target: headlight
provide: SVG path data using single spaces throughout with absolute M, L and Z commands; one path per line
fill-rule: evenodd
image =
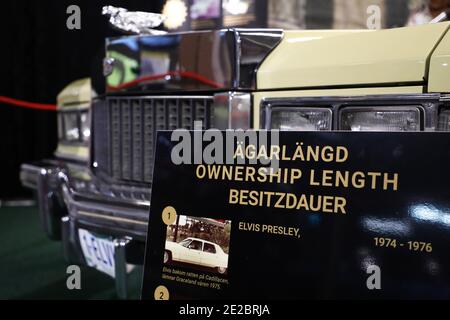
M 350 131 L 420 131 L 420 111 L 418 107 L 389 107 L 371 108 L 349 107 L 341 110 L 340 113 L 340 129 Z
M 89 141 L 90 135 L 90 118 L 88 112 L 83 112 L 80 114 L 81 124 L 81 130 L 82 140 L 85 141 Z
M 84 142 L 89 141 L 90 135 L 90 120 L 89 113 L 85 110 L 80 111 L 64 111 L 59 114 L 58 119 L 58 133 L 59 139 L 69 142 Z
M 329 109 L 320 109 L 289 107 L 276 107 L 271 109 L 270 114 L 267 114 L 266 125 L 266 129 L 278 129 L 284 131 L 329 131 L 332 127 L 332 111 Z
M 64 122 L 65 140 L 70 141 L 75 141 L 79 140 L 80 135 L 79 131 L 78 120 L 78 114 L 75 112 L 68 112 L 63 114 Z
M 450 110 L 442 110 L 440 113 L 439 118 L 438 131 L 450 131 Z

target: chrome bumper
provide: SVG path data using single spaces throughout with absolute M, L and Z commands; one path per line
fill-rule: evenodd
M 82 228 L 106 236 L 110 236 L 114 239 L 115 253 L 115 284 L 118 297 L 123 299 L 127 298 L 127 264 L 143 265 L 149 208 L 149 189 L 142 188 L 106 185 L 91 175 L 85 164 L 73 163 L 55 160 L 46 160 L 21 166 L 20 178 L 23 185 L 35 190 L 38 198 L 40 219 L 43 229 L 50 239 L 57 240 L 62 240 L 63 251 L 65 259 L 69 264 L 88 265 L 83 254 L 77 229 Z
M 117 237 L 130 237 L 137 240 L 145 241 L 147 232 L 147 224 L 149 212 L 149 202 L 122 198 L 120 194 L 116 195 L 109 193 L 108 195 L 96 193 L 87 193 L 76 190 L 66 183 L 61 183 L 61 194 L 68 209 L 69 217 L 77 222 L 78 225 L 96 232 Z
M 65 260 L 70 263 L 87 265 L 83 255 L 78 234 L 79 225 L 76 220 L 72 219 L 68 216 L 61 218 L 63 251 Z M 123 268 L 123 264 L 143 265 L 145 246 L 145 242 L 136 241 L 127 237 L 120 238 L 116 237 L 114 238 L 115 252 L 120 254 L 115 257 L 116 273 L 121 273 L 126 271 Z
M 139 265 L 143 265 L 145 245 L 143 242 L 134 241 L 130 238 L 114 238 L 114 257 L 115 271 L 114 278 L 117 296 L 121 299 L 126 299 L 128 296 L 128 275 L 127 266 L 128 264 Z M 63 251 L 65 259 L 69 264 L 88 265 L 83 255 L 78 234 L 78 229 L 79 227 L 77 221 L 67 216 L 61 218 Z
M 142 264 L 143 258 L 150 204 L 148 200 L 150 196 L 150 189 L 127 186 L 106 185 L 90 173 L 85 164 L 72 163 L 54 160 L 47 160 L 39 162 L 22 165 L 20 176 L 23 185 L 36 190 L 39 204 L 39 213 L 42 226 L 45 232 L 51 239 L 63 241 L 64 251 L 67 261 L 74 263 L 85 263 L 79 242 L 77 229 L 81 228 L 116 239 L 128 239 L 126 258 L 128 263 Z
M 67 215 L 67 211 L 60 193 L 59 190 L 59 181 L 58 177 L 59 171 L 59 165 L 57 161 L 49 160 L 44 160 L 44 161 L 28 164 L 23 164 L 21 167 L 20 178 L 23 185 L 35 190 L 37 194 L 39 211 L 41 226 L 50 239 L 55 240 L 61 240 L 61 230 L 60 221 L 63 216 Z

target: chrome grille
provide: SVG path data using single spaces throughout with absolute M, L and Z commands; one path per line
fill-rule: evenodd
M 107 98 L 107 105 L 106 110 L 109 114 L 109 127 L 108 131 L 110 145 L 109 160 L 109 175 L 116 180 L 124 180 L 134 182 L 151 182 L 154 150 L 157 130 L 174 130 L 178 128 L 184 128 L 190 130 L 194 129 L 194 121 L 202 121 L 204 128 L 211 128 L 212 114 L 211 108 L 213 101 L 213 97 L 118 97 L 116 98 Z

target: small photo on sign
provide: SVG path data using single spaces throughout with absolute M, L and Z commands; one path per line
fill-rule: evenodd
M 228 258 L 230 239 L 231 221 L 227 220 L 193 217 L 180 215 L 175 222 L 167 227 L 166 239 L 164 257 L 164 264 L 188 267 L 200 271 L 207 271 L 217 273 L 223 275 L 227 274 L 228 268 Z

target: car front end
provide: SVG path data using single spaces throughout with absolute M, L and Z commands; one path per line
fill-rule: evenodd
M 112 275 L 122 292 L 128 264 L 142 264 L 149 216 L 156 134 L 158 130 L 194 129 L 194 122 L 201 121 L 203 129 L 272 129 L 306 131 L 450 131 L 450 120 L 448 72 L 445 65 L 450 62 L 449 23 L 442 23 L 422 27 L 375 31 L 293 31 L 240 29 L 132 36 L 107 39 L 104 66 L 106 93 L 93 96 L 91 88 L 78 84 L 71 94 L 79 98 L 72 100 L 66 97 L 70 90 L 60 96 L 59 133 L 60 143 L 53 159 L 22 166 L 21 178 L 24 185 L 36 189 L 44 229 L 51 238 L 63 240 L 66 258 L 73 263 L 83 263 L 101 270 L 99 266 L 108 254 L 99 250 L 97 238 L 108 238 L 114 251 Z M 80 230 L 86 230 L 93 239 L 80 239 Z M 89 253 L 91 246 L 95 252 Z

